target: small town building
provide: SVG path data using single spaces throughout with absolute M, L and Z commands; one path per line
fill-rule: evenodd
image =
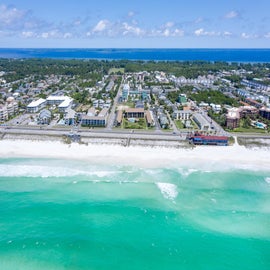
M 186 105 L 187 103 L 187 98 L 185 94 L 180 94 L 178 98 L 178 100 L 181 105 Z
M 261 116 L 266 119 L 270 120 L 270 108 L 264 107 L 260 109 L 259 112 L 260 116 Z
M 72 106 L 73 102 L 73 99 L 67 96 L 56 96 L 50 95 L 46 100 L 46 104 L 49 105 L 57 105 L 59 110 L 59 112 L 65 112 L 68 108 Z
M 193 115 L 193 119 L 195 123 L 196 123 L 200 130 L 205 131 L 210 131 L 211 127 L 211 125 L 208 121 L 202 114 L 198 113 L 194 113 Z
M 129 108 L 125 110 L 125 118 L 144 118 L 145 114 L 145 112 L 143 108 Z
M 144 108 L 144 103 L 140 100 L 136 102 L 135 107 L 136 108 Z
M 122 110 L 118 110 L 117 112 L 116 123 L 117 126 L 120 126 L 122 122 L 123 116 L 123 111 Z
M 76 111 L 72 110 L 74 109 L 68 108 L 65 112 L 64 121 L 65 119 L 65 124 L 68 125 L 75 125 L 76 123 L 76 119 L 77 115 Z
M 92 116 L 86 115 L 82 116 L 81 122 L 82 126 L 102 127 L 105 127 L 107 123 L 108 111 L 108 110 L 109 109 L 105 108 L 96 116 Z
M 0 121 L 4 121 L 8 120 L 8 116 L 7 107 L 3 105 L 0 105 Z
M 154 118 L 152 113 L 153 112 L 148 110 L 145 112 L 146 122 L 148 127 L 156 126 L 155 125 L 155 123 Z
M 42 98 L 39 99 L 35 101 L 33 101 L 28 105 L 27 106 L 27 112 L 30 113 L 36 113 L 42 109 L 46 106 L 46 100 Z
M 192 113 L 192 111 L 190 110 L 177 110 L 173 112 L 173 118 L 177 120 L 188 120 L 190 117 Z
M 232 129 L 239 127 L 240 121 L 240 111 L 242 111 L 238 108 L 232 108 L 230 109 L 229 109 L 227 114 L 226 117 L 226 127 Z
M 39 113 L 38 120 L 38 124 L 47 125 L 49 124 L 52 118 L 52 114 L 49 110 L 45 109 L 44 109 Z
M 165 129 L 169 127 L 169 123 L 168 119 L 165 114 L 161 113 L 160 113 L 159 117 L 159 121 L 161 128 Z

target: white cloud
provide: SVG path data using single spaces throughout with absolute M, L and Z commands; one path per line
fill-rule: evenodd
M 170 36 L 170 30 L 169 29 L 165 29 L 163 32 L 163 36 L 168 37 Z
M 226 30 L 223 34 L 223 36 L 228 37 L 233 35 L 231 32 L 227 31 Z
M 93 29 L 92 31 L 95 32 L 103 32 L 108 27 L 109 23 L 109 21 L 107 20 L 100 20 Z
M 141 36 L 145 34 L 144 30 L 143 30 L 140 28 L 136 26 L 131 25 L 126 22 L 125 21 L 122 25 L 123 30 L 122 34 L 125 35 L 134 34 L 136 36 Z
M 205 31 L 204 28 L 202 28 L 195 30 L 194 33 L 196 36 L 219 36 L 222 34 L 219 32 L 212 31 L 208 32 L 210 31 Z
M 49 39 L 49 33 L 47 32 L 45 32 L 41 34 L 41 38 L 47 39 L 48 37 Z
M 195 30 L 194 33 L 196 36 L 200 36 L 204 34 L 204 29 L 202 28 Z
M 249 34 L 244 32 L 241 34 L 241 38 L 246 39 L 253 39 L 258 38 L 258 35 L 253 34 Z
M 177 36 L 181 37 L 184 36 L 184 31 L 181 29 L 175 29 L 172 34 L 172 36 Z
M 270 32 L 266 33 L 264 36 L 265 38 L 269 38 L 270 40 Z
M 14 7 L 4 5 L 0 5 L 0 24 L 7 27 L 13 26 L 13 25 L 18 23 L 26 16 L 27 12 L 22 10 L 20 10 Z
M 45 39 L 54 38 L 58 38 L 56 39 L 63 38 L 69 38 L 71 37 L 71 33 L 63 33 L 57 29 L 55 29 L 45 32 L 43 32 L 37 37 Z
M 231 19 L 239 17 L 239 13 L 237 11 L 231 10 L 233 11 L 228 12 L 224 17 L 227 19 Z
M 36 34 L 34 32 L 30 31 L 23 31 L 22 34 L 23 37 L 26 38 L 31 38 L 36 36 Z

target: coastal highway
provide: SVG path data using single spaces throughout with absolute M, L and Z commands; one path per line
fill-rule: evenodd
M 52 136 L 59 137 L 70 134 L 75 133 L 79 134 L 83 138 L 105 138 L 128 139 L 137 139 L 169 141 L 182 141 L 186 139 L 187 132 L 163 132 L 158 130 L 150 131 L 131 130 L 113 129 L 112 130 L 95 128 L 97 129 L 89 129 L 81 128 L 73 131 L 69 128 L 50 128 L 46 126 L 42 127 L 28 126 L 0 126 L 0 139 L 6 134 L 15 134 L 19 136 L 30 135 L 35 136 Z M 230 133 L 229 136 L 243 137 L 248 138 L 255 138 L 270 139 L 270 133 L 261 134 L 241 133 Z
M 174 134 L 170 132 L 156 132 L 151 131 L 147 132 L 144 131 L 122 130 L 90 129 L 80 129 L 73 132 L 78 134 L 82 137 L 103 138 L 120 138 L 145 139 L 160 140 L 177 141 L 185 140 L 185 136 L 181 136 Z M 72 129 L 62 128 L 47 128 L 33 127 L 11 126 L 0 126 L 0 135 L 8 134 L 27 135 L 35 135 L 40 136 L 44 135 L 51 136 L 60 136 L 67 135 L 73 133 Z

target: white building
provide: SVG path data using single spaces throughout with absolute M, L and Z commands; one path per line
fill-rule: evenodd
M 15 115 L 15 114 L 18 110 L 18 104 L 15 100 L 14 102 L 14 98 L 9 97 L 6 102 L 5 105 L 0 105 L 0 121 L 4 121 L 8 120 L 9 117 Z
M 65 112 L 65 118 L 64 116 L 65 124 L 68 125 L 74 125 L 76 121 L 76 117 L 77 115 L 76 111 L 72 110 L 74 109 L 68 108 Z
M 188 120 L 190 117 L 192 113 L 191 110 L 176 110 L 178 111 L 174 111 L 173 114 L 174 118 L 177 120 Z
M 35 101 L 32 101 L 27 107 L 27 112 L 32 113 L 36 113 L 40 110 L 46 106 L 46 100 L 41 98 Z
M 198 126 L 200 130 L 205 131 L 209 131 L 211 129 L 211 125 L 203 115 L 199 113 L 195 113 L 193 116 L 193 119 Z
M 58 105 L 58 108 L 60 112 L 66 112 L 64 111 L 71 107 L 72 103 L 73 103 L 73 99 L 67 96 L 49 96 L 46 100 L 47 105 Z
M 5 121 L 9 118 L 8 117 L 7 107 L 3 105 L 0 105 L 0 121 Z

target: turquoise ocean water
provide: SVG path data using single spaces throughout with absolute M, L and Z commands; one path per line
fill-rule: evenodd
M 208 269 L 221 270 L 225 269 L 266 270 L 270 269 L 270 171 L 227 170 L 223 172 L 203 171 L 198 168 L 170 168 L 146 169 L 130 166 L 114 166 L 89 164 L 83 161 L 41 159 L 1 158 L 0 166 L 0 269 L 6 270 L 15 269 L 41 269 L 77 269 Z

